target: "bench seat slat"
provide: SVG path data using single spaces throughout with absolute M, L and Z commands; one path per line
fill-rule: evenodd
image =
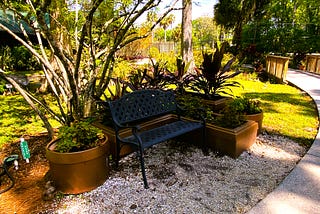
M 195 122 L 177 121 L 172 123 L 161 126 L 150 130 L 144 131 L 140 133 L 139 134 L 143 143 L 142 147 L 147 148 L 151 146 L 165 141 L 176 137 L 191 131 L 202 128 L 203 126 L 204 125 L 199 122 Z M 136 139 L 135 136 L 132 135 L 130 136 L 122 139 L 125 142 L 134 144 L 138 146 L 139 144 Z

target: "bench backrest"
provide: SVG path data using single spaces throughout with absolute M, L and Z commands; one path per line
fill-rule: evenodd
M 163 115 L 174 111 L 178 108 L 175 100 L 175 98 L 173 91 L 164 91 L 158 90 L 151 89 L 147 90 L 138 90 L 131 93 L 125 95 L 119 99 L 114 101 L 110 101 L 109 104 L 110 109 L 113 120 L 121 124 L 132 123 L 155 116 L 159 115 Z

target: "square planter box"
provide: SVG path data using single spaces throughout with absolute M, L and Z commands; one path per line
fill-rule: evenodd
M 256 122 L 258 123 L 258 127 L 257 134 L 258 135 L 263 132 L 262 131 L 263 116 L 263 112 L 260 113 L 247 115 L 245 115 L 245 117 L 247 120 L 251 120 Z
M 237 158 L 244 151 L 248 149 L 255 143 L 258 126 L 256 122 L 249 120 L 244 124 L 234 129 L 228 129 L 224 128 L 211 124 L 207 124 L 207 140 L 206 142 L 209 147 L 221 153 L 229 156 L 233 158 Z
M 249 120 L 244 124 L 236 128 L 232 129 L 223 128 L 209 123 L 206 124 L 206 145 L 207 147 L 224 155 L 227 155 L 233 158 L 237 158 L 244 151 L 248 150 L 255 142 L 258 128 L 258 124 L 254 121 Z M 191 143 L 198 144 L 201 142 L 201 132 L 191 132 L 181 137 L 181 140 Z

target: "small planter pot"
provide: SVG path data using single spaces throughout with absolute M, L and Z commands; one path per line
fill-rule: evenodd
M 247 120 L 251 120 L 256 122 L 258 123 L 258 127 L 257 134 L 258 136 L 262 131 L 263 116 L 263 112 L 260 113 L 247 115 L 245 115 L 245 117 Z
M 103 184 L 108 177 L 110 169 L 108 159 L 108 153 L 109 147 L 108 139 L 107 137 L 103 144 L 97 147 L 83 151 L 78 152 L 66 153 L 61 153 L 53 151 L 58 140 L 51 141 L 46 148 L 46 156 L 49 162 L 51 176 L 55 185 L 58 190 L 66 194 L 77 194 L 93 190 L 94 189 Z

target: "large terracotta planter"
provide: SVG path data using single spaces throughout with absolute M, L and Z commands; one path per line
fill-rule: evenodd
M 55 185 L 58 190 L 66 194 L 77 194 L 89 191 L 94 189 L 103 184 L 108 177 L 110 168 L 109 170 L 108 154 L 109 146 L 108 139 L 106 136 L 106 139 L 102 145 L 88 150 L 78 152 L 66 153 L 61 153 L 53 151 L 57 140 L 52 141 L 47 145 L 46 150 L 46 156 L 49 162 L 51 176 Z
M 257 135 L 261 133 L 262 131 L 263 114 L 263 113 L 262 111 L 261 113 L 246 115 L 245 114 L 245 118 L 248 120 L 251 120 L 257 122 L 258 124 L 258 126 Z
M 117 157 L 116 156 L 116 139 L 115 132 L 113 127 L 103 125 L 102 123 L 96 123 L 92 124 L 102 130 L 104 134 L 108 136 L 110 145 L 110 152 L 113 158 Z M 145 122 L 143 122 L 139 125 L 142 130 L 146 130 L 149 129 L 174 121 L 176 117 L 175 116 L 170 114 L 171 115 L 167 115 Z M 120 157 L 123 157 L 135 151 L 134 148 L 127 144 L 124 144 L 121 148 L 120 153 Z M 124 129 L 120 131 L 120 135 L 121 137 L 125 137 L 131 135 L 131 129 Z

